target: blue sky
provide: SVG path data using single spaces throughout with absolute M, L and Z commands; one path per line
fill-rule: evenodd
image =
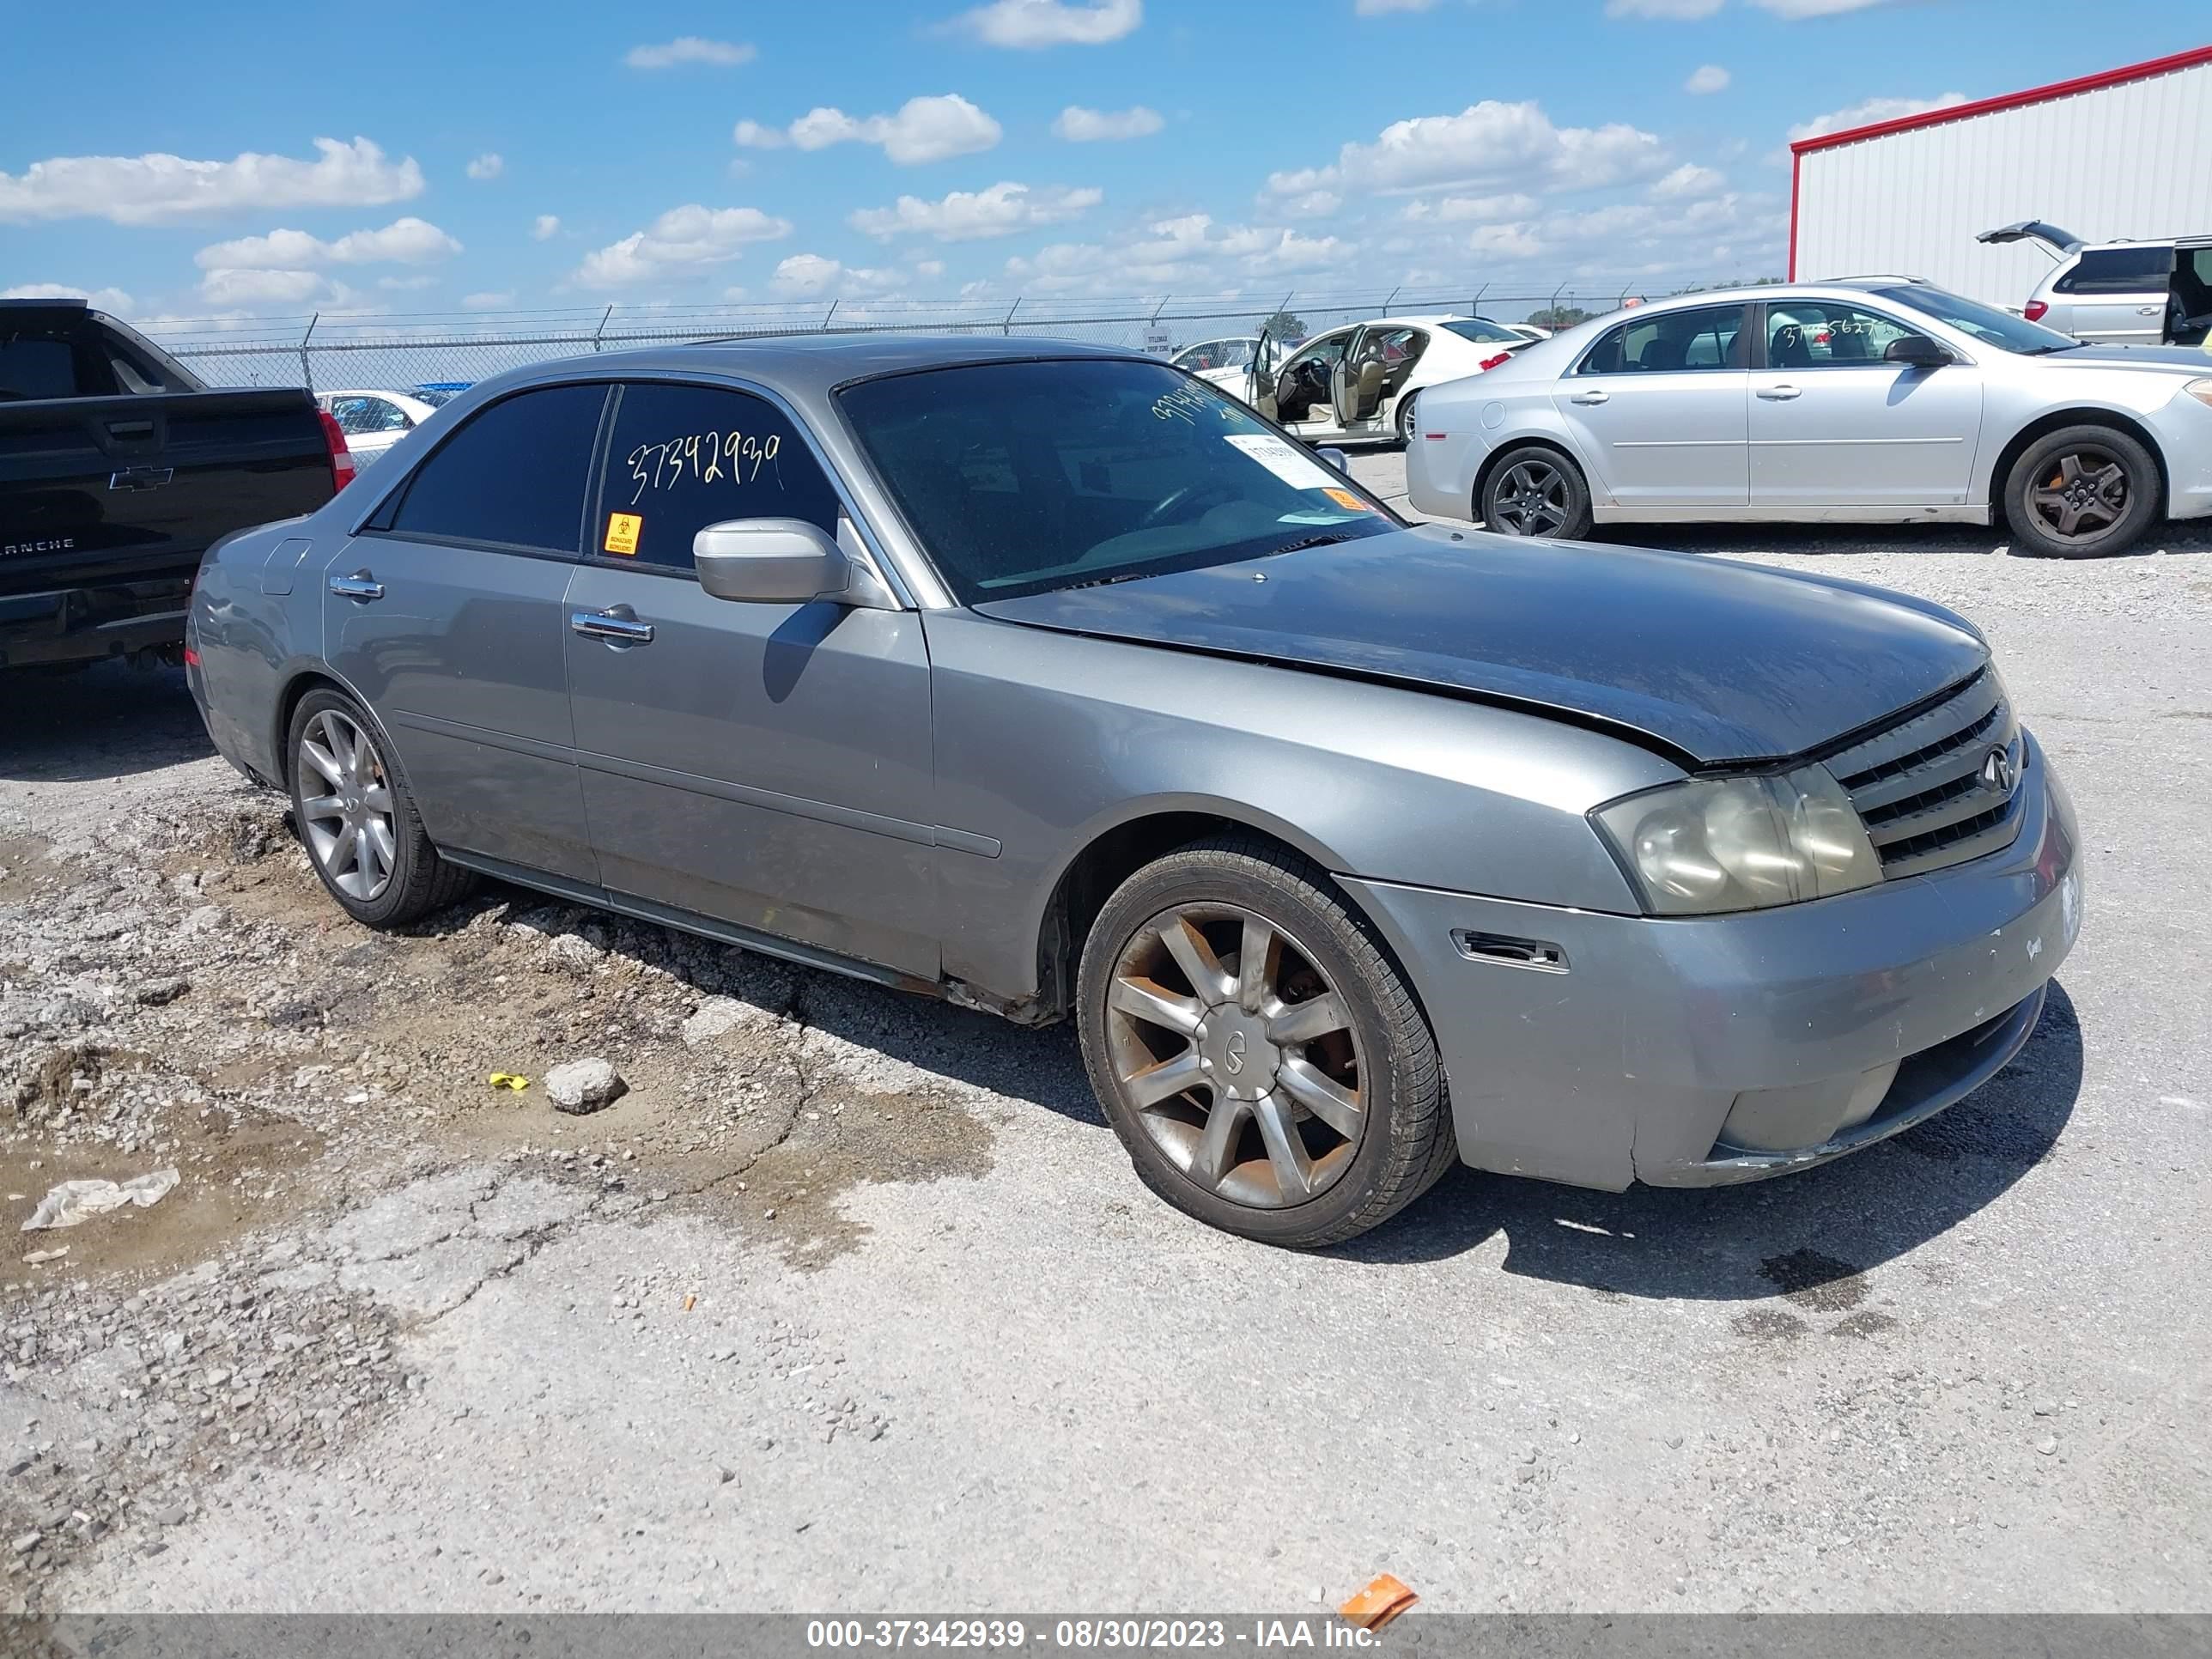
M 367 310 L 398 314 L 601 305 L 1159 295 L 1376 292 L 1393 286 L 1662 290 L 1695 281 L 1781 272 L 1792 134 L 2058 80 L 2200 45 L 2207 32 L 2170 0 L 2106 0 L 2085 29 L 2078 5 L 2017 0 L 813 0 L 804 5 L 477 0 L 324 6 L 248 0 L 193 8 L 112 0 L 94 9 L 18 7 L 0 70 L 0 292 L 84 291 L 139 320 Z

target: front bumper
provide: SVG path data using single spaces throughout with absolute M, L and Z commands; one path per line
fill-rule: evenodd
M 1476 1167 L 1617 1190 L 1636 1180 L 1669 1185 L 1717 1185 L 1807 1168 L 1907 1128 L 1980 1086 L 2028 1040 L 2048 982 L 2075 940 L 2081 915 L 2076 829 L 2069 801 L 2033 736 L 2025 738 L 2021 831 L 2009 848 L 1954 867 L 1814 902 L 1723 916 L 1662 920 L 1564 909 L 1346 878 L 1343 883 L 1383 932 L 1413 978 L 1443 1050 L 1462 1159 Z M 1741 1097 L 1759 1091 L 1835 1095 L 1895 1064 L 1896 1074 L 1860 1121 L 1801 1145 L 1733 1145 L 1723 1135 Z

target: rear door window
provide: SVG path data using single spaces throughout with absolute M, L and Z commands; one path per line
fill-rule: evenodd
M 842 505 L 836 489 L 789 417 L 766 399 L 730 389 L 670 383 L 633 383 L 623 386 L 605 464 L 599 507 L 588 551 L 596 557 L 667 569 L 690 571 L 694 537 L 709 525 L 752 518 L 795 518 L 836 535 Z
M 543 387 L 504 398 L 472 416 L 415 470 L 390 524 L 394 532 L 409 538 L 509 546 L 574 556 L 578 551 L 593 450 L 607 390 L 602 384 Z
M 2083 295 L 2146 292 L 2164 289 L 2173 262 L 2173 249 L 2162 245 L 2089 251 L 2082 254 L 2075 267 L 2053 284 L 2054 292 Z
M 1607 332 L 1591 349 L 1577 373 L 1583 374 L 1715 371 L 1743 367 L 1736 349 L 1744 316 L 1741 305 L 1729 305 L 1664 313 L 1639 318 Z

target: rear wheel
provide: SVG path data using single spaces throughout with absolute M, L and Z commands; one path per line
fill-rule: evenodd
M 1477 505 L 1478 514 L 1488 529 L 1507 535 L 1581 540 L 1589 535 L 1594 525 L 1588 488 L 1577 467 L 1555 449 L 1527 445 L 1504 454 L 1486 476 Z
M 333 690 L 310 691 L 295 709 L 289 730 L 290 779 L 295 823 L 316 872 L 328 892 L 354 919 L 380 929 L 404 926 L 460 899 L 474 883 L 471 873 L 443 860 L 424 831 L 395 757 L 387 755 L 372 722 L 354 700 Z
M 1414 413 L 1418 393 L 1409 393 L 1400 398 L 1395 413 L 1395 423 L 1397 436 L 1401 444 L 1408 446 L 1416 440 L 1417 431 Z
M 2033 442 L 2014 463 L 2004 487 L 2003 507 L 2013 536 L 2025 550 L 2047 557 L 2101 557 L 2123 551 L 2139 539 L 2157 515 L 2160 483 L 2154 461 L 2144 447 L 2124 432 L 2106 426 L 2083 425 L 2056 430 Z
M 1197 843 L 1150 865 L 1127 880 L 1103 908 L 1084 949 L 1079 989 L 1082 1045 L 1093 1089 L 1144 1182 L 1170 1204 L 1214 1226 L 1271 1244 L 1307 1249 L 1338 1243 L 1377 1224 L 1424 1192 L 1455 1160 L 1440 1060 L 1426 1023 L 1401 974 L 1317 870 L 1284 849 L 1254 837 L 1233 836 Z

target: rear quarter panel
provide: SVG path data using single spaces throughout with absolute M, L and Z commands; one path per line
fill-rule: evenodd
M 1624 742 L 1536 716 L 1399 688 L 1014 624 L 958 611 L 932 611 L 925 618 L 932 657 L 939 823 L 1000 843 L 996 857 L 943 848 L 946 974 L 1012 1000 L 1036 991 L 1039 932 L 1057 883 L 1086 846 L 1116 826 L 1167 811 L 1210 812 L 1275 836 L 1334 872 L 1603 910 L 1633 912 L 1633 895 L 1583 815 L 1605 799 L 1681 775 L 1671 763 Z
M 333 533 L 315 534 L 316 518 L 268 525 L 228 538 L 209 550 L 191 599 L 187 637 L 198 658 L 196 689 L 210 737 L 222 754 L 240 769 L 273 784 L 282 777 L 276 719 L 283 690 L 302 671 L 323 672 L 323 572 L 349 539 L 339 527 Z

